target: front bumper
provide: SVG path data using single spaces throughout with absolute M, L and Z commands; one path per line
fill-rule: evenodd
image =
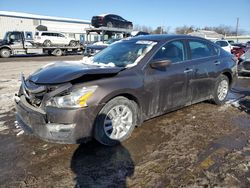
M 243 73 L 250 74 L 250 61 L 245 61 L 241 62 L 238 66 L 238 71 L 239 73 Z
M 96 115 L 95 113 L 96 107 L 92 107 L 73 109 L 63 109 L 51 107 L 47 107 L 45 112 L 42 110 L 31 105 L 27 102 L 25 97 L 23 95 L 19 97 L 15 96 L 16 115 L 16 119 L 18 123 L 23 129 L 26 133 L 32 133 L 37 136 L 44 140 L 52 142 L 63 143 L 80 143 L 92 137 L 93 126 L 95 119 Z

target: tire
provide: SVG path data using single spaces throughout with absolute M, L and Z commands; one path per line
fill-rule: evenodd
M 52 44 L 50 40 L 45 40 L 43 44 L 43 46 L 48 47 L 50 47 Z
M 120 96 L 113 99 L 108 102 L 101 110 L 96 118 L 94 128 L 94 136 L 96 140 L 105 145 L 110 146 L 116 145 L 125 140 L 130 136 L 136 124 L 137 120 L 137 105 L 135 102 L 128 99 Z
M 0 55 L 2 58 L 6 58 L 10 57 L 11 53 L 9 49 L 5 48 L 4 48 L 0 50 Z
M 77 45 L 76 41 L 70 41 L 69 46 L 74 47 Z
M 113 26 L 112 22 L 108 22 L 107 25 L 107 27 L 112 28 Z
M 220 75 L 217 80 L 215 85 L 215 89 L 213 95 L 213 102 L 218 105 L 221 105 L 225 103 L 227 95 L 228 95 L 229 89 L 229 81 L 228 77 L 224 75 Z
M 127 28 L 131 30 L 132 28 L 133 30 L 133 27 L 130 23 Z
M 56 49 L 51 53 L 55 56 L 62 56 L 63 55 L 63 51 L 60 49 Z

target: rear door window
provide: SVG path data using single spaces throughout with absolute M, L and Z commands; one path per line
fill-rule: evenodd
M 169 60 L 173 63 L 180 62 L 185 60 L 185 49 L 184 44 L 183 42 L 178 40 L 179 41 L 175 41 L 169 42 L 160 48 L 156 54 L 154 55 L 153 60 L 158 60 L 156 59 L 163 60 Z
M 218 54 L 218 50 L 217 53 L 215 47 L 204 41 L 192 40 L 191 40 L 188 42 L 189 44 L 191 54 L 189 55 L 191 55 L 191 59 L 195 59 L 204 58 L 216 55 Z

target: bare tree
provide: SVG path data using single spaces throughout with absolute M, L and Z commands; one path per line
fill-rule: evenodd
M 195 31 L 195 27 L 193 26 L 189 26 L 183 25 L 185 26 L 177 27 L 175 30 L 175 32 L 178 34 L 187 34 L 192 32 Z
M 219 26 L 211 27 L 206 26 L 202 29 L 205 30 L 211 30 L 216 32 L 220 34 L 227 35 L 236 35 L 236 31 L 235 30 L 232 26 L 220 25 Z M 239 30 L 238 33 L 239 34 L 243 34 L 244 32 L 243 30 Z
M 154 30 L 149 26 L 141 25 L 136 24 L 135 26 L 134 24 L 133 30 L 137 31 L 141 31 L 149 33 L 150 33 Z

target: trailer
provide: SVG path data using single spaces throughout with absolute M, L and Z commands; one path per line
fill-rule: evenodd
M 82 52 L 83 50 L 83 46 L 79 44 L 75 46 L 59 45 L 55 45 L 48 47 L 36 44 L 33 43 L 32 39 L 26 38 L 24 32 L 20 31 L 9 31 L 11 32 L 7 32 L 4 38 L 0 43 L 0 57 L 5 58 L 7 58 L 13 55 L 37 54 L 47 54 L 49 55 L 60 56 L 64 55 L 68 53 L 73 53 Z
M 101 35 L 101 40 L 104 41 L 105 35 L 107 35 L 109 40 L 113 35 L 116 39 L 118 35 L 123 35 L 122 38 L 127 37 L 131 35 L 132 29 L 122 28 L 106 27 L 100 27 L 96 28 L 90 27 L 92 28 L 86 28 L 85 31 L 86 29 L 87 38 L 86 43 L 89 43 L 89 36 L 93 33 L 97 33 L 100 37 Z M 121 38 L 120 36 L 119 38 Z
M 90 27 L 92 28 L 86 28 L 87 39 L 86 42 L 84 50 L 84 56 L 92 56 L 96 54 L 98 52 L 105 48 L 113 42 L 114 42 L 123 38 L 125 38 L 131 36 L 132 29 L 124 28 L 105 27 L 100 27 L 96 28 Z M 99 44 L 96 43 L 92 44 L 90 43 L 91 33 L 98 34 L 99 37 L 100 35 L 101 40 Z M 105 40 L 105 35 L 107 36 L 106 41 Z

